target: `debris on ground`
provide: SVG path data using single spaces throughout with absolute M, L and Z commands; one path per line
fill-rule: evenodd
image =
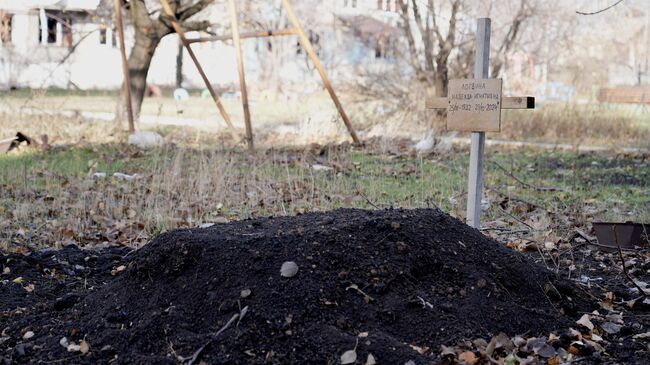
M 150 131 L 137 131 L 128 136 L 128 145 L 134 145 L 142 149 L 158 147 L 162 146 L 164 144 L 164 140 L 162 136 L 156 132 Z

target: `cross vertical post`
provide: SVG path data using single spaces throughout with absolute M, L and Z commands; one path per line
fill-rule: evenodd
M 476 228 L 480 228 L 480 218 L 483 183 L 484 150 L 485 144 L 485 132 L 472 132 L 471 137 L 471 144 L 470 161 L 468 183 L 468 195 L 466 217 L 467 224 L 472 227 Z M 487 79 L 489 76 L 489 65 L 491 22 L 491 18 L 480 18 L 478 22 L 476 37 L 476 48 L 474 72 L 474 78 L 479 79 Z

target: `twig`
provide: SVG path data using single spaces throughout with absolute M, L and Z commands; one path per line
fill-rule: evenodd
M 504 197 L 509 199 L 510 200 L 516 201 L 527 204 L 533 207 L 546 211 L 550 213 L 554 213 L 556 212 L 550 211 L 546 208 L 538 204 L 528 201 L 524 199 L 511 194 L 507 194 L 493 187 L 487 187 L 491 190 Z
M 222 333 L 234 322 L 239 318 L 243 316 L 248 310 L 248 306 L 246 306 L 237 314 L 233 315 L 229 321 L 218 331 L 213 335 L 211 339 L 206 342 L 206 343 L 193 353 L 193 355 L 188 357 L 180 357 L 181 362 L 187 362 L 187 365 L 192 365 L 199 357 L 206 347 L 216 340 L 218 336 Z
M 381 209 L 371 201 L 366 195 L 362 193 L 360 189 L 357 189 L 357 193 L 366 200 L 367 203 L 376 209 Z
M 539 191 L 563 191 L 565 190 L 557 187 L 539 187 L 531 184 L 524 181 L 519 178 L 495 161 L 489 161 L 492 163 L 506 174 L 525 187 L 533 189 Z
M 617 2 L 607 7 L 597 11 L 593 12 L 584 12 L 576 11 L 577 14 L 582 15 L 595 15 L 606 11 L 614 7 L 623 2 L 623 0 L 618 0 Z
M 535 230 L 534 229 L 532 226 L 518 218 L 512 214 L 508 212 L 499 206 L 498 205 L 499 210 L 500 210 L 505 214 L 516 220 L 518 222 L 524 225 L 529 228 L 529 231 Z
M 614 226 L 612 228 L 616 245 L 617 245 L 618 251 L 620 257 L 623 270 L 623 271 L 625 275 L 634 285 L 639 291 L 641 295 L 646 296 L 647 296 L 645 290 L 641 288 L 637 282 L 631 277 L 628 271 L 626 266 L 625 261 L 621 247 L 618 238 L 617 232 Z

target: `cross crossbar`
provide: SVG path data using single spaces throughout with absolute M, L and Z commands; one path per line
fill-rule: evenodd
M 535 97 L 502 97 L 502 105 L 501 109 L 535 109 Z M 426 99 L 426 109 L 447 109 L 449 105 L 448 98 L 446 97 L 434 97 Z

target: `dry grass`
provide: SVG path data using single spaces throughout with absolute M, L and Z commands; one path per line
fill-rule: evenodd
M 635 105 L 607 105 L 545 104 L 532 111 L 503 111 L 502 133 L 491 134 L 489 138 L 542 142 L 650 148 L 650 112 Z M 108 122 L 84 123 L 81 117 L 63 118 L 59 116 L 35 115 L 27 113 L 24 108 L 40 110 L 45 113 L 66 110 L 110 113 L 114 111 L 117 96 L 105 93 L 86 95 L 59 93 L 42 94 L 19 94 L 4 96 L 0 104 L 6 115 L 0 115 L 0 131 L 17 130 L 38 135 L 45 133 L 60 143 L 75 143 L 83 137 L 92 142 L 111 142 L 125 138 L 121 131 Z M 251 104 L 255 132 L 260 145 L 275 146 L 346 140 L 347 135 L 331 101 L 323 91 L 312 94 L 295 96 L 289 99 L 282 95 L 278 100 L 254 99 Z M 385 100 L 364 99 L 356 95 L 341 95 L 349 115 L 362 136 L 367 134 L 375 136 L 419 139 L 431 125 L 437 131 L 444 130 L 444 120 L 437 118 L 435 111 L 425 111 L 422 98 L 392 98 Z M 146 99 L 142 110 L 150 121 L 159 118 L 176 118 L 182 123 L 187 120 L 200 130 L 212 133 L 223 132 L 225 126 L 211 100 L 196 96 L 188 101 L 178 102 L 168 97 Z M 175 138 L 182 137 L 187 141 L 203 138 L 208 141 L 214 137 L 196 130 L 176 127 L 165 130 Z M 236 126 L 243 130 L 243 119 L 241 107 L 237 99 L 225 99 L 224 103 Z M 162 127 L 150 124 L 140 124 L 140 129 L 161 129 Z
M 370 208 L 373 204 L 412 207 L 425 206 L 434 200 L 439 203 L 444 202 L 449 192 L 460 188 L 458 176 L 441 179 L 443 172 L 432 173 L 432 164 L 419 160 L 396 166 L 381 159 L 370 161 L 362 154 L 335 153 L 329 158 L 318 158 L 319 152 L 270 152 L 252 155 L 234 150 L 191 149 L 171 147 L 145 152 L 122 145 L 89 147 L 57 148 L 45 154 L 18 153 L 4 159 L 0 182 L 4 188 L 0 198 L 0 239 L 6 247 L 10 241 L 37 246 L 55 246 L 71 241 L 83 243 L 117 242 L 137 246 L 145 242 L 153 235 L 167 229 L 196 226 L 205 223 L 271 215 L 292 215 L 309 211 L 329 210 L 341 207 L 357 207 Z M 125 180 L 110 176 L 115 172 L 138 173 L 137 178 Z M 316 163 L 332 166 L 333 170 L 317 171 L 309 166 Z M 107 172 L 106 178 L 93 177 L 96 172 Z
M 49 152 L 25 151 L 0 157 L 0 250 L 14 250 L 21 247 L 59 246 L 68 242 L 87 244 L 114 242 L 138 246 L 163 230 L 229 220 L 270 215 L 291 215 L 303 212 L 349 207 L 367 208 L 396 206 L 410 208 L 436 205 L 459 217 L 463 217 L 467 157 L 465 153 L 453 153 L 442 156 L 416 156 L 379 153 L 388 150 L 394 152 L 395 146 L 360 151 L 339 149 L 269 150 L 252 155 L 226 145 L 222 136 L 189 127 L 155 127 L 168 142 L 165 148 L 144 152 L 119 143 L 127 139 L 123 128 L 107 122 L 90 122 L 79 117 L 65 118 L 42 115 L 0 113 L 0 135 L 9 137 L 18 130 L 35 137 L 47 134 L 53 147 Z M 519 223 L 500 209 L 499 202 L 506 201 L 510 210 L 518 197 L 551 211 L 554 229 L 565 230 L 574 226 L 587 227 L 595 219 L 621 220 L 649 219 L 647 182 L 650 172 L 646 163 L 615 157 L 520 151 L 497 152 L 491 149 L 488 155 L 528 182 L 541 186 L 559 186 L 563 192 L 535 192 L 521 185 L 489 163 L 486 169 L 487 198 L 493 204 L 485 214 L 485 220 L 501 221 L 516 228 Z M 648 117 L 633 111 L 600 110 L 588 107 L 564 108 L 548 106 L 535 111 L 508 111 L 504 121 L 504 132 L 499 137 L 532 140 L 648 146 Z M 354 115 L 365 122 L 364 129 L 383 123 L 394 123 L 396 119 L 377 120 L 376 104 L 359 102 Z M 524 205 L 508 213 L 531 224 L 546 213 L 530 216 L 530 206 Z M 406 130 L 411 123 L 418 137 L 428 121 L 400 121 Z M 112 177 L 114 172 L 140 175 L 135 180 L 124 180 Z M 333 170 L 314 171 L 312 164 L 326 165 Z M 107 178 L 93 178 L 94 172 L 107 172 Z M 293 117 L 305 109 L 289 111 Z M 277 144 L 289 144 L 285 136 Z M 410 114 L 394 113 L 394 118 Z
M 605 106 L 589 105 L 545 105 L 535 111 L 507 111 L 503 120 L 502 133 L 497 137 L 501 139 L 526 140 L 577 144 L 592 144 L 596 145 L 650 148 L 650 113 L 638 109 L 632 106 L 622 106 L 617 109 L 610 109 Z

